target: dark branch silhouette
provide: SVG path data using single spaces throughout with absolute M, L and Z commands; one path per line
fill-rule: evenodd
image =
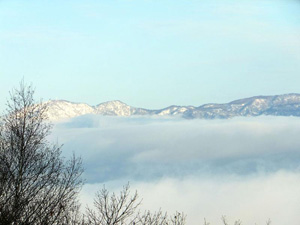
M 51 129 L 51 125 L 47 123 L 47 105 L 35 102 L 33 98 L 34 91 L 31 86 L 26 86 L 22 81 L 19 89 L 13 90 L 10 94 L 10 99 L 7 103 L 7 110 L 1 119 L 0 138 L 0 224 L 11 225 L 9 224 L 27 225 L 44 224 L 42 225 L 61 224 L 69 220 L 72 210 L 78 206 L 76 198 L 82 184 L 81 176 L 82 172 L 81 159 L 74 156 L 66 162 L 61 156 L 61 147 L 48 143 L 47 138 Z

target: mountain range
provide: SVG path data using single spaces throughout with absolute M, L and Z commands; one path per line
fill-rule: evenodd
M 49 107 L 48 114 L 49 120 L 55 121 L 72 118 L 88 114 L 96 114 L 108 116 L 131 116 L 135 115 L 140 116 L 149 116 L 153 115 L 160 116 L 180 116 L 187 119 L 201 118 L 204 119 L 211 119 L 220 118 L 225 119 L 240 116 L 245 116 L 247 117 L 264 115 L 281 116 L 300 116 L 300 94 L 282 94 L 284 95 L 264 96 L 257 96 L 233 101 L 228 103 L 220 104 L 210 103 L 212 104 L 206 104 L 199 106 L 180 106 L 174 105 L 161 109 L 154 110 L 132 107 L 118 100 L 106 102 L 93 106 L 83 103 L 75 103 L 64 100 L 51 100 L 47 102 Z

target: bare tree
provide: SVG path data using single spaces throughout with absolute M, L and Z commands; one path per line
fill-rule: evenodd
M 173 216 L 168 217 L 168 213 L 163 213 L 160 209 L 158 212 L 152 213 L 149 211 L 145 211 L 142 215 L 138 209 L 139 205 L 140 207 L 141 202 L 138 198 L 137 192 L 130 196 L 130 188 L 128 183 L 120 193 L 118 197 L 114 193 L 110 194 L 106 188 L 104 187 L 97 193 L 94 202 L 94 209 L 87 207 L 87 218 L 84 224 L 91 225 L 184 225 L 186 217 L 184 213 L 180 213 L 176 212 Z
M 70 159 L 66 161 L 61 157 L 61 147 L 48 143 L 47 138 L 51 129 L 51 125 L 47 123 L 47 105 L 37 102 L 33 99 L 34 91 L 31 86 L 26 86 L 22 81 L 19 89 L 14 89 L 10 94 L 10 99 L 7 104 L 7 110 L 1 119 L 0 132 L 0 224 L 11 225 L 38 225 L 63 224 L 70 219 L 71 213 L 78 205 L 76 198 L 82 184 L 81 176 L 82 172 L 82 168 L 81 159 L 74 156 Z
M 221 219 L 224 225 L 229 225 L 228 221 L 227 220 L 226 216 L 222 216 Z M 234 225 L 242 225 L 242 221 L 240 220 L 236 220 L 234 223 Z M 266 225 L 271 225 L 271 221 L 269 218 L 266 222 Z M 206 219 L 205 221 L 205 225 L 208 224 L 208 225 L 210 224 L 206 222 Z
M 222 216 L 221 218 L 224 225 L 229 225 L 229 222 L 228 224 L 226 216 Z M 234 225 L 241 225 L 242 223 L 240 220 L 236 220 L 234 223 Z
M 88 208 L 87 210 L 88 224 L 95 225 L 111 225 L 132 224 L 137 219 L 136 210 L 140 204 L 137 192 L 135 192 L 133 196 L 130 196 L 129 185 L 128 183 L 120 193 L 120 195 L 116 197 L 115 193 L 110 194 L 108 190 L 104 187 L 97 193 L 94 202 L 95 210 Z
M 168 217 L 167 213 L 163 213 L 160 209 L 158 212 L 152 213 L 150 211 L 146 211 L 143 215 L 139 216 L 135 222 L 135 224 L 142 225 L 167 225 L 168 221 Z
M 184 225 L 185 223 L 186 217 L 187 216 L 183 213 L 176 212 L 172 217 L 171 215 L 170 222 L 167 224 L 176 225 Z

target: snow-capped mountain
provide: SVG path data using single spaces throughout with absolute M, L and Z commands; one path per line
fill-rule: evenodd
M 206 104 L 198 107 L 190 106 L 170 106 L 166 108 L 157 110 L 152 110 L 132 107 L 118 100 L 106 102 L 93 106 L 83 103 L 74 103 L 63 100 L 48 101 L 47 104 L 49 105 L 48 116 L 50 120 L 54 121 L 71 118 L 87 114 L 95 114 L 113 116 L 151 115 L 164 116 L 169 116 L 178 115 L 188 119 L 197 118 L 213 119 L 216 118 L 230 118 L 238 116 L 256 116 L 263 115 L 286 116 L 300 116 L 300 94 L 284 94 L 286 95 L 266 96 L 259 96 L 243 99 L 236 100 L 225 104 Z
M 53 100 L 46 102 L 48 105 L 48 116 L 49 120 L 54 121 L 71 118 L 87 114 L 96 114 L 110 116 L 120 116 L 143 115 L 147 115 L 151 114 L 152 110 L 143 109 L 139 108 L 132 107 L 118 100 L 106 102 L 93 106 L 83 103 L 75 103 L 63 100 Z
M 239 116 L 258 116 L 262 115 L 285 116 L 300 116 L 300 94 L 283 94 L 285 95 L 265 96 L 259 96 L 243 99 L 233 101 L 229 103 L 223 104 L 206 104 L 198 107 L 194 110 L 189 111 L 184 113 L 184 117 L 189 118 L 207 118 L 211 119 L 216 118 L 229 118 Z
M 68 101 L 62 100 L 52 100 L 45 103 L 48 104 L 48 116 L 49 120 L 53 121 L 71 118 L 87 114 L 91 114 L 95 112 L 95 111 L 94 107 L 87 105 L 89 104 L 79 103 L 73 103 Z
M 132 107 L 120 101 L 116 100 L 115 101 L 111 101 L 103 103 L 100 104 L 95 107 L 95 112 L 96 114 L 107 115 L 122 116 L 141 115 L 146 115 L 151 113 L 151 110 L 150 110 L 139 108 Z

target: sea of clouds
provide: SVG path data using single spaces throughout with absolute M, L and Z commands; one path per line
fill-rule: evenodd
M 105 185 L 111 191 L 119 192 L 126 183 L 130 182 L 132 191 L 137 190 L 143 201 L 142 208 L 155 211 L 159 209 L 173 213 L 178 210 L 187 213 L 187 223 L 192 225 L 203 224 L 204 217 L 213 224 L 221 224 L 221 216 L 225 214 L 230 222 L 240 218 L 245 224 L 265 224 L 266 220 L 270 218 L 273 225 L 299 225 L 300 218 L 300 118 L 290 117 L 271 117 L 237 118 L 226 120 L 187 120 L 179 118 L 145 117 L 107 117 L 96 115 L 88 115 L 55 124 L 50 140 L 64 145 L 63 154 L 68 157 L 74 152 L 83 159 L 85 171 L 84 176 L 86 182 L 80 195 L 84 206 L 91 203 L 95 193 Z

